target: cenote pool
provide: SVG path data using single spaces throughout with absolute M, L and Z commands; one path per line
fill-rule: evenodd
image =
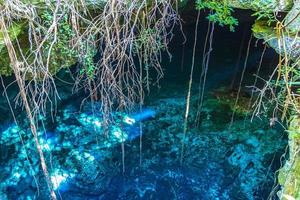
M 62 70 L 56 75 L 55 82 L 60 99 L 55 99 L 56 109 L 47 108 L 46 115 L 38 114 L 36 118 L 38 139 L 44 155 L 52 185 L 58 199 L 75 200 L 159 199 L 164 200 L 246 200 L 277 199 L 276 193 L 280 188 L 277 183 L 277 172 L 285 162 L 288 142 L 284 124 L 276 117 L 262 111 L 258 116 L 253 105 L 257 97 L 255 90 L 263 85 L 262 79 L 270 77 L 278 61 L 278 56 L 272 48 L 264 49 L 264 44 L 251 36 L 251 24 L 254 20 L 250 12 L 238 11 L 239 26 L 231 33 L 228 28 L 209 25 L 204 13 L 200 18 L 197 37 L 195 35 L 196 11 L 181 14 L 184 22 L 182 27 L 176 26 L 174 30 L 174 36 L 169 45 L 169 53 L 173 56 L 170 62 L 167 52 L 163 52 L 161 63 L 164 71 L 164 77 L 156 83 L 154 71 L 150 71 L 153 81 L 150 80 L 149 92 L 145 87 L 143 104 L 136 102 L 130 111 L 113 110 L 108 123 L 100 110 L 101 102 L 96 100 L 91 101 L 86 90 L 80 88 L 75 92 L 70 71 Z M 26 114 L 19 99 L 17 86 L 12 77 L 3 77 L 0 101 L 0 200 L 14 200 L 49 199 L 49 191 L 41 165 L 39 156 Z M 189 104 L 189 113 L 185 130 L 185 116 L 195 36 L 198 40 L 195 49 L 193 81 L 191 85 Z M 12 115 L 7 99 L 13 101 L 10 105 L 15 114 Z M 213 36 L 209 33 L 206 41 L 207 30 L 213 31 Z M 101 59 L 101 53 L 95 59 Z M 205 42 L 207 46 L 203 54 Z M 186 38 L 185 44 L 182 32 Z

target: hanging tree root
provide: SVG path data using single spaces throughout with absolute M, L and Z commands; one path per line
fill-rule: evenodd
M 31 112 L 32 112 L 25 92 L 24 81 L 21 77 L 20 74 L 20 64 L 17 58 L 16 54 L 12 45 L 12 43 L 8 34 L 5 22 L 3 16 L 1 16 L 0 23 L 6 47 L 7 47 L 11 63 L 16 79 L 18 85 L 20 90 L 20 94 L 22 98 L 24 106 L 26 110 L 27 116 L 29 120 L 30 124 L 31 131 L 33 135 L 36 145 L 40 158 L 41 165 L 45 176 L 48 187 L 50 191 L 51 199 L 56 200 L 57 198 L 52 186 L 51 180 L 48 171 L 43 152 L 38 139 L 37 131 L 34 119 Z
M 136 92 L 143 90 L 143 84 L 149 90 L 151 82 L 149 75 L 149 71 L 152 67 L 157 73 L 157 81 L 161 78 L 163 74 L 160 64 L 162 50 L 167 50 L 168 41 L 171 39 L 171 32 L 174 25 L 178 20 L 175 11 L 172 7 L 171 1 L 132 1 L 128 3 L 116 0 L 110 0 L 105 6 L 101 15 L 96 19 L 91 21 L 92 26 L 79 37 L 94 38 L 90 35 L 101 35 L 97 38 L 101 59 L 94 65 L 94 70 L 91 77 L 86 76 L 86 74 L 82 74 L 79 78 L 93 78 L 95 85 L 92 91 L 96 91 L 102 104 L 102 113 L 109 113 L 112 107 L 117 104 L 117 109 L 126 109 L 131 107 L 135 101 L 139 100 L 140 92 Z M 145 73 L 145 77 L 140 78 L 141 74 L 136 67 L 141 67 Z M 135 59 L 141 60 L 141 65 L 137 66 Z

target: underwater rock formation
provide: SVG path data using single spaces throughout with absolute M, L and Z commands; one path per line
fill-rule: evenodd
M 82 194 L 99 196 L 106 191 L 112 179 L 119 171 L 119 165 L 117 159 L 113 162 L 110 161 L 113 155 L 110 149 L 123 142 L 129 142 L 139 137 L 140 132 L 135 124 L 154 117 L 155 111 L 151 109 L 147 109 L 128 115 L 121 113 L 114 113 L 114 122 L 106 129 L 103 125 L 103 116 L 93 113 L 90 104 L 84 107 L 83 111 L 79 114 L 77 110 L 71 105 L 60 111 L 55 118 L 55 124 L 50 126 L 56 126 L 52 131 L 40 132 L 40 144 L 47 157 L 51 162 L 52 169 L 50 174 L 54 189 L 58 189 L 62 192 L 67 191 L 68 194 L 77 189 Z M 1 174 L 0 195 L 1 200 L 21 198 L 33 198 L 35 189 L 37 189 L 39 180 L 42 176 L 39 166 L 39 161 L 34 146 L 34 141 L 31 137 L 29 128 L 22 128 L 14 124 L 10 124 L 3 128 L 0 137 L 0 168 L 4 164 L 4 169 Z M 46 127 L 49 119 L 40 117 Z M 45 195 L 42 190 L 42 197 Z
M 251 107 L 251 101 L 250 103 L 251 98 L 250 94 L 245 93 L 247 92 L 241 91 L 239 95 L 239 99 L 236 103 L 236 99 L 238 92 L 228 88 L 222 87 L 213 91 L 212 94 L 216 99 L 208 99 L 207 102 L 212 103 L 217 99 L 219 101 L 215 104 L 223 105 L 224 106 L 228 106 L 232 112 L 234 112 L 238 115 L 245 116 L 250 115 L 253 110 Z
M 231 130 L 226 129 L 230 122 L 225 120 L 231 116 L 230 110 L 219 111 L 225 107 L 216 103 L 219 101 L 211 101 L 217 97 L 208 95 L 204 103 L 198 127 L 192 127 L 198 117 L 196 112 L 197 98 L 193 97 L 191 101 L 191 110 L 189 123 L 191 128 L 187 135 L 185 143 L 187 147 L 184 159 L 185 166 L 192 171 L 198 171 L 198 176 L 194 175 L 195 186 L 192 192 L 199 195 L 199 199 L 232 199 L 236 198 L 245 199 L 259 199 L 263 193 L 263 187 L 267 185 L 272 185 L 273 174 L 272 170 L 274 162 L 271 159 L 278 159 L 282 151 L 282 145 L 284 145 L 284 137 L 278 133 L 275 129 L 269 129 L 267 123 L 256 121 L 252 124 L 244 121 L 245 117 L 236 120 Z M 166 98 L 150 103 L 154 106 L 158 105 L 160 111 L 157 116 L 157 120 L 147 122 L 147 126 L 145 131 L 151 132 L 160 129 L 160 138 L 151 138 L 152 149 L 166 151 L 166 158 L 170 157 L 179 158 L 180 141 L 182 136 L 182 132 L 180 110 L 184 108 L 184 98 L 178 97 L 177 99 L 173 98 Z M 253 124 L 258 128 L 254 131 Z M 279 152 L 273 155 L 275 149 Z M 200 181 L 197 176 L 206 181 Z M 175 162 L 171 160 L 166 160 L 170 163 Z M 200 152 L 196 155 L 194 152 Z

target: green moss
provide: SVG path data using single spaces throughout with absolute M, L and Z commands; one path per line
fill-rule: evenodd
M 8 53 L 6 48 L 5 45 L 3 33 L 4 32 L 0 31 L 0 74 L 3 75 L 8 76 L 12 75 L 12 70 L 10 66 L 10 62 Z M 27 25 L 23 22 L 15 22 L 9 27 L 8 28 L 8 33 L 12 41 L 16 41 L 17 37 L 19 40 L 20 35 L 24 34 L 24 30 L 26 26 Z
M 270 37 L 274 37 L 274 35 L 276 32 L 275 28 L 269 25 L 268 26 L 268 22 L 263 20 L 256 20 L 252 27 L 252 31 L 255 37 L 259 39 L 269 38 Z
M 285 0 L 281 1 L 275 0 L 228 0 L 228 4 L 233 7 L 241 9 L 250 9 L 256 11 L 263 10 L 267 9 L 265 8 L 271 9 L 274 11 L 284 11 L 288 10 L 292 7 L 293 3 L 293 0 Z
M 300 176 L 300 161 L 299 156 L 298 158 L 293 160 L 293 163 L 288 163 L 293 166 L 289 168 L 287 167 L 282 168 L 279 173 L 278 178 L 279 184 L 283 186 L 282 192 L 279 196 L 281 200 L 282 199 L 287 200 L 289 196 L 294 198 L 295 199 L 299 199 L 300 197 L 300 182 L 299 184 Z
M 14 40 L 19 36 L 22 31 L 24 27 L 24 23 L 13 23 L 8 29 L 8 33 L 11 39 Z M 4 40 L 3 32 L 1 30 L 0 33 L 0 51 L 2 50 L 5 45 Z
M 52 47 L 53 36 L 49 37 L 46 41 L 43 46 L 43 51 L 42 57 L 45 66 L 46 64 L 48 55 L 50 50 L 49 72 L 53 75 L 60 71 L 63 68 L 69 67 L 74 64 L 77 60 L 78 54 L 75 50 L 71 48 L 70 43 L 73 36 L 73 32 L 71 26 L 68 21 L 68 15 L 61 19 L 58 25 L 58 29 L 56 41 Z M 27 62 L 30 63 L 35 59 L 34 56 L 30 50 L 30 44 L 28 38 L 28 25 L 25 23 L 13 23 L 8 30 L 9 34 L 15 48 L 18 57 L 21 62 L 21 53 L 27 57 Z M 0 31 L 0 74 L 6 76 L 11 76 L 13 73 L 10 62 L 7 50 L 4 43 L 3 35 Z M 51 27 L 52 17 L 51 11 L 45 10 L 40 14 L 45 27 Z M 45 35 L 48 30 L 46 29 L 37 30 L 44 35 Z M 32 74 L 28 73 L 26 78 L 30 79 Z
M 289 130 L 288 129 L 289 137 L 289 159 L 281 169 L 280 169 L 278 177 L 278 181 L 281 186 L 282 186 L 282 190 L 279 193 L 280 200 L 281 199 L 289 199 L 287 198 L 292 197 L 295 199 L 300 199 L 300 152 L 299 154 L 300 148 L 300 118 L 298 115 L 297 117 L 293 117 L 290 123 Z
M 289 130 L 288 131 L 290 138 L 294 139 L 298 141 L 299 140 L 300 142 L 300 119 L 297 119 L 297 118 L 293 120 L 292 119 Z

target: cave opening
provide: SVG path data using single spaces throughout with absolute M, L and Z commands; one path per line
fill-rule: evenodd
M 277 115 L 270 115 L 269 110 L 257 110 L 259 90 L 274 71 L 279 61 L 279 55 L 261 40 L 256 39 L 252 34 L 252 25 L 255 19 L 250 11 L 236 10 L 234 16 L 240 21 L 233 32 L 227 27 L 222 27 L 207 20 L 207 12 L 202 12 L 195 30 L 198 11 L 192 9 L 186 9 L 181 12 L 182 26 L 176 25 L 168 47 L 168 52 L 162 52 L 161 64 L 164 76 L 157 81 L 157 72 L 150 69 L 142 103 L 136 103 L 131 111 L 113 111 L 111 115 L 112 120 L 106 124 L 104 117 L 100 112 L 101 102 L 96 98 L 87 98 L 89 91 L 73 86 L 73 73 L 79 73 L 77 63 L 69 69 L 60 71 L 54 79 L 60 99 L 55 99 L 57 108 L 47 110 L 48 115 L 37 115 L 37 127 L 45 131 L 38 132 L 40 143 L 46 158 L 53 188 L 61 199 L 197 199 L 205 200 L 216 199 L 276 199 L 276 193 L 280 189 L 277 183 L 277 171 L 284 163 L 288 140 L 285 130 L 285 124 Z M 13 77 L 3 77 L 0 101 L 1 122 L 0 149 L 0 166 L 1 170 L 0 199 L 49 199 L 49 192 L 42 171 L 39 167 L 39 159 L 28 127 L 29 123 L 21 105 L 8 104 L 7 99 L 14 101 L 19 96 L 17 86 Z M 184 130 L 187 100 L 189 104 L 189 111 L 186 120 L 186 131 Z M 95 62 L 101 59 L 101 52 L 94 57 Z M 14 116 L 20 124 L 14 123 Z M 195 67 L 191 75 L 191 66 Z M 193 82 L 188 87 L 192 76 Z M 11 108 L 16 116 L 11 115 Z

